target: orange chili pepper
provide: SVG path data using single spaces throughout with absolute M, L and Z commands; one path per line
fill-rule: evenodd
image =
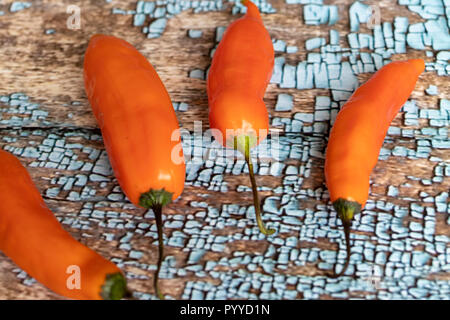
M 261 218 L 260 207 L 253 167 L 250 155 L 250 149 L 258 145 L 268 134 L 269 124 L 268 113 L 263 98 L 272 73 L 274 62 L 274 50 L 270 36 L 264 25 L 257 7 L 249 0 L 241 1 L 247 8 L 247 13 L 241 18 L 233 22 L 226 30 L 215 52 L 209 72 L 207 82 L 207 86 L 209 105 L 209 121 L 215 138 L 226 147 L 231 147 L 243 153 L 249 168 L 250 177 L 253 191 L 256 219 L 261 232 L 268 235 L 273 234 L 276 230 L 266 228 Z
M 121 299 L 126 291 L 126 281 L 122 273 L 114 264 L 74 239 L 61 225 L 46 205 L 39 192 L 34 185 L 27 171 L 16 157 L 0 149 L 0 249 L 22 269 L 35 279 L 53 291 L 68 298 L 77 299 Z M 78 267 L 80 288 L 68 285 L 71 274 Z
M 420 74 L 424 71 L 425 65 L 422 59 L 410 59 L 412 60 L 393 62 L 383 67 L 378 71 L 364 84 L 357 89 L 339 112 L 331 131 L 326 152 L 325 169 L 325 177 L 331 200 L 336 211 L 343 224 L 345 234 L 347 251 L 347 260 L 343 269 L 337 276 L 344 274 L 349 264 L 350 252 L 349 233 L 353 216 L 363 208 L 368 198 L 370 174 L 377 162 L 379 153 L 390 124 L 413 90 Z
M 85 55 L 84 66 L 85 88 L 95 116 L 100 127 L 112 167 L 121 187 L 132 203 L 143 208 L 152 209 L 155 215 L 158 230 L 159 250 L 158 266 L 154 280 L 155 290 L 159 297 L 163 298 L 158 286 L 158 278 L 163 256 L 162 207 L 176 199 L 183 191 L 185 179 L 185 165 L 177 118 L 169 95 L 157 73 L 145 57 L 127 42 L 112 36 L 94 35 L 91 39 Z

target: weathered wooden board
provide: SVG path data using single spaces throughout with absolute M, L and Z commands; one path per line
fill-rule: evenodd
M 282 143 L 291 153 L 280 161 L 297 168 L 300 173 L 294 174 L 285 167 L 273 165 L 257 177 L 264 205 L 265 219 L 280 231 L 272 240 L 259 236 L 251 214 L 242 213 L 251 209 L 252 200 L 248 176 L 242 170 L 242 160 L 234 161 L 220 172 L 217 163 L 201 162 L 198 176 L 194 171 L 181 198 L 166 209 L 167 255 L 161 281 L 164 293 L 174 298 L 263 298 L 278 299 L 323 298 L 450 298 L 449 208 L 448 203 L 450 160 L 447 131 L 449 120 L 448 102 L 450 91 L 444 65 L 444 76 L 430 70 L 423 74 L 410 98 L 420 110 L 431 109 L 441 112 L 441 123 L 432 124 L 432 118 L 417 116 L 417 125 L 404 122 L 414 111 L 402 111 L 391 125 L 402 133 L 389 135 L 383 147 L 385 151 L 373 173 L 370 199 L 367 210 L 357 217 L 352 235 L 357 242 L 350 272 L 359 276 L 359 281 L 345 276 L 341 281 L 325 278 L 326 270 L 335 265 L 337 249 L 340 264 L 345 257 L 339 224 L 329 203 L 323 176 L 323 154 L 329 129 L 314 131 L 288 129 L 276 123 L 275 117 L 293 120 L 296 113 L 313 114 L 317 109 L 317 96 L 330 96 L 335 103 L 333 89 L 327 88 L 312 89 L 282 88 L 276 83 L 270 83 L 265 99 L 272 120 L 271 132 L 280 134 Z M 189 104 L 188 111 L 176 111 L 181 126 L 192 132 L 196 120 L 205 129 L 209 127 L 205 81 L 188 76 L 193 69 L 206 70 L 211 61 L 210 53 L 216 44 L 216 28 L 227 25 L 239 16 L 231 13 L 232 3 L 220 11 L 195 13 L 188 10 L 169 18 L 161 38 L 148 39 L 140 27 L 132 26 L 136 1 L 66 1 L 34 0 L 30 8 L 10 13 L 11 0 L 0 3 L 0 68 L 0 96 L 9 97 L 0 101 L 0 147 L 15 153 L 27 167 L 49 206 L 77 239 L 119 264 L 129 277 L 129 287 L 139 299 L 153 298 L 152 278 L 157 255 L 154 221 L 152 215 L 134 207 L 123 197 L 109 167 L 101 138 L 84 91 L 82 72 L 83 56 L 90 36 L 96 33 L 110 34 L 126 39 L 144 54 L 158 71 L 174 102 Z M 305 4 L 288 4 L 280 0 L 271 0 L 275 13 L 262 16 L 272 38 L 299 48 L 295 53 L 276 52 L 276 56 L 284 56 L 287 64 L 295 66 L 302 61 L 309 61 L 308 54 L 319 50 L 305 50 L 307 39 L 323 37 L 328 41 L 330 29 L 340 31 L 340 48 L 349 48 L 348 40 L 351 0 L 325 1 L 325 5 L 337 5 L 340 17 L 335 25 L 305 25 L 304 16 Z M 61 298 L 27 277 L 6 257 L 0 253 L 0 299 L 57 299 Z M 428 20 L 393 1 L 366 1 L 380 11 L 382 22 L 393 22 L 397 16 L 408 17 L 410 25 Z M 415 50 L 408 46 L 405 53 L 392 53 L 391 60 L 421 57 L 433 65 L 439 50 Z M 73 3 L 81 8 L 81 29 L 71 31 L 67 26 L 67 7 Z M 295 106 L 288 112 L 274 111 L 279 93 L 291 94 Z M 370 78 L 371 72 L 355 72 L 360 83 Z M 374 48 L 346 50 L 357 56 L 362 52 L 374 53 Z M 296 187 L 286 182 L 286 176 L 302 178 Z M 200 38 L 189 38 L 188 31 L 193 29 L 202 31 Z M 439 89 L 435 96 L 424 92 L 432 84 Z M 373 30 L 362 24 L 359 33 L 371 34 Z M 427 234 L 427 220 L 435 223 L 431 234 Z M 114 14 L 112 8 L 126 10 L 125 14 Z M 300 156 L 292 156 L 293 148 L 300 150 Z M 375 287 L 368 281 L 380 278 Z M 145 27 L 154 20 L 146 17 Z M 314 126 L 304 120 L 303 127 Z M 20 91 L 26 95 L 9 96 Z M 393 257 L 400 254 L 403 258 L 398 261 Z M 372 273 L 366 277 L 363 273 L 369 269 Z

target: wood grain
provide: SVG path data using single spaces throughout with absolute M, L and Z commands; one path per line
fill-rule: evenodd
M 68 16 L 65 8 L 74 1 L 34 0 L 31 8 L 13 14 L 8 12 L 9 2 L 0 6 L 7 13 L 0 17 L 0 96 L 15 92 L 24 92 L 44 110 L 49 112 L 46 124 L 35 122 L 19 129 L 0 124 L 0 148 L 9 145 L 22 148 L 34 141 L 39 145 L 45 137 L 35 136 L 21 137 L 21 131 L 40 129 L 47 134 L 63 135 L 68 132 L 84 132 L 100 135 L 84 91 L 82 66 L 84 53 L 90 36 L 96 33 L 110 34 L 126 39 L 145 55 L 155 67 L 166 86 L 173 101 L 189 103 L 189 111 L 177 113 L 181 126 L 192 131 L 194 120 L 202 120 L 204 128 L 208 127 L 207 99 L 205 81 L 188 77 L 189 71 L 196 68 L 206 69 L 210 62 L 210 50 L 214 47 L 215 29 L 219 26 L 226 26 L 235 19 L 229 10 L 197 14 L 185 12 L 169 20 L 167 28 L 160 39 L 147 39 L 138 27 L 132 27 L 132 15 L 112 15 L 112 7 L 135 10 L 135 1 L 118 0 L 110 4 L 100 1 L 89 0 L 77 1 L 82 10 L 82 29 L 70 31 L 65 24 Z M 319 36 L 327 37 L 331 28 L 341 31 L 341 45 L 346 46 L 344 34 L 348 33 L 348 8 L 352 1 L 348 0 L 332 1 L 339 6 L 340 19 L 336 26 L 304 26 L 302 5 L 287 5 L 281 0 L 270 1 L 278 13 L 263 16 L 266 27 L 273 38 L 285 40 L 288 45 L 298 46 L 298 53 L 286 55 L 287 62 L 295 63 L 306 59 L 305 40 Z M 386 197 L 387 185 L 400 185 L 406 181 L 406 175 L 430 179 L 434 165 L 427 160 L 409 160 L 405 158 L 392 157 L 386 161 L 380 161 L 373 173 L 372 199 L 387 200 L 398 205 L 408 205 L 407 201 Z M 192 201 L 205 201 L 216 208 L 221 203 L 248 205 L 252 200 L 250 192 L 238 193 L 235 187 L 249 183 L 247 175 L 233 176 L 225 176 L 230 191 L 226 193 L 208 191 L 204 188 L 187 186 L 181 200 L 167 208 L 166 214 L 192 214 L 199 210 L 188 205 Z M 12 271 L 17 267 L 0 252 L 0 299 L 62 299 L 37 283 L 27 287 Z M 436 108 L 439 100 L 450 96 L 448 78 L 428 72 L 422 75 L 412 96 L 420 107 Z M 292 112 L 311 112 L 314 108 L 314 100 L 316 95 L 329 95 L 330 90 L 318 89 L 310 90 L 282 89 L 271 83 L 264 100 L 272 116 L 285 116 L 274 111 L 277 95 L 282 92 L 293 95 L 295 106 Z M 120 249 L 118 241 L 106 241 L 101 235 L 111 229 L 98 227 L 90 230 L 68 229 L 75 237 L 108 258 L 116 257 L 126 260 L 128 252 Z M 141 218 L 145 213 L 137 208 L 115 209 L 106 197 L 117 184 L 112 175 L 105 187 L 94 181 L 87 184 L 98 191 L 90 202 L 99 203 L 103 201 L 107 209 L 125 211 L 131 215 L 130 221 Z M 84 201 L 70 201 L 66 199 L 67 192 L 53 198 L 45 197 L 48 204 L 59 218 L 78 215 L 83 206 Z M 44 194 L 51 185 L 50 180 L 66 175 L 74 175 L 82 172 L 41 168 L 34 168 L 29 170 L 40 191 Z M 389 0 L 371 1 L 380 5 L 383 21 L 393 21 L 395 16 L 407 16 L 411 23 L 423 21 L 419 16 Z M 263 241 L 254 243 L 252 248 L 247 241 L 228 244 L 226 251 L 220 254 L 209 252 L 204 260 L 218 260 L 223 256 L 230 257 L 233 251 L 265 251 L 267 244 Z M 409 182 L 413 187 L 401 189 L 401 193 L 417 199 L 420 190 L 435 195 L 450 188 L 448 176 L 440 185 L 423 186 L 420 182 Z M 162 281 L 163 292 L 180 299 L 186 282 L 197 279 L 194 274 Z M 147 280 L 130 279 L 131 290 L 153 293 L 152 272 L 126 265 L 125 270 L 146 276 Z M 143 263 L 153 264 L 157 256 L 156 246 L 150 244 L 149 238 L 137 237 L 132 245 L 144 252 Z M 304 181 L 304 188 L 324 187 L 323 160 L 317 159 L 309 177 Z M 310 275 L 321 274 L 313 263 L 300 268 L 290 268 L 284 273 Z M 182 249 L 168 246 L 166 254 L 176 256 L 177 265 L 184 265 L 188 255 Z M 281 177 L 258 176 L 259 185 L 273 187 L 281 184 Z M 408 49 L 407 55 L 394 55 L 393 60 L 415 57 L 426 58 L 424 52 Z M 83 145 L 103 149 L 101 142 L 72 137 L 73 142 L 82 141 Z M 444 217 L 438 218 L 437 233 L 450 234 Z M 434 149 L 430 155 L 449 160 L 449 149 Z M 337 250 L 337 244 L 321 238 L 315 246 Z M 430 84 L 438 85 L 440 91 L 437 96 L 428 96 L 423 93 Z M 204 32 L 200 39 L 187 38 L 188 29 L 199 29 Z M 393 138 L 392 145 L 414 144 L 413 139 Z M 406 129 L 402 121 L 403 115 L 399 114 L 393 124 Z M 321 202 L 311 199 L 305 206 L 313 208 Z M 16 137 L 16 141 L 12 143 L 5 142 L 1 137 Z M 55 29 L 55 34 L 45 35 L 45 29 Z M 203 277 L 202 280 L 217 284 L 217 280 Z M 370 74 L 361 74 L 360 81 L 367 80 Z M 232 234 L 234 228 L 216 231 Z M 261 193 L 263 198 L 272 194 L 269 190 Z M 23 164 L 31 164 L 31 159 L 21 159 Z M 117 238 L 126 231 L 117 230 Z M 440 276 L 450 281 L 449 274 Z M 90 219 L 77 216 L 81 221 Z M 75 100 L 80 105 L 71 105 Z

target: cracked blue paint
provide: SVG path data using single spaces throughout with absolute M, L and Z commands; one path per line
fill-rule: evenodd
M 31 7 L 32 3 L 30 2 L 25 2 L 15 1 L 11 3 L 9 11 L 13 13 L 16 12 L 26 9 Z
M 276 186 L 259 185 L 259 191 L 268 193 L 263 198 L 263 218 L 269 227 L 277 229 L 276 237 L 265 238 L 254 224 L 254 206 L 211 202 L 210 198 L 216 193 L 252 191 L 248 185 L 232 187 L 227 177 L 244 175 L 248 172 L 242 157 L 231 158 L 224 155 L 222 147 L 203 136 L 183 137 L 183 147 L 187 161 L 186 185 L 213 192 L 203 194 L 205 200 L 188 202 L 186 213 L 164 215 L 165 241 L 167 246 L 181 249 L 188 254 L 182 264 L 172 256 L 165 256 L 160 278 L 196 278 L 186 282 L 181 299 L 319 299 L 323 294 L 334 298 L 397 299 L 450 299 L 449 282 L 432 276 L 450 271 L 449 235 L 436 232 L 438 218 L 450 226 L 448 192 L 442 190 L 450 176 L 450 162 L 439 157 L 449 150 L 448 131 L 450 116 L 450 101 L 442 97 L 444 89 L 431 86 L 425 90 L 428 95 L 438 95 L 438 106 L 430 105 L 411 99 L 402 107 L 400 125 L 390 127 L 379 157 L 380 162 L 392 158 L 415 161 L 427 160 L 429 176 L 404 176 L 401 185 L 386 185 L 385 194 L 372 194 L 364 210 L 355 216 L 351 238 L 353 243 L 350 265 L 345 276 L 333 280 L 319 272 L 342 268 L 346 258 L 340 223 L 333 211 L 325 185 L 312 187 L 307 183 L 317 166 L 322 169 L 327 136 L 339 109 L 359 84 L 358 74 L 373 73 L 387 63 L 393 55 L 414 49 L 428 56 L 427 70 L 441 76 L 448 75 L 450 52 L 445 43 L 448 35 L 448 1 L 399 0 L 399 4 L 422 16 L 424 23 L 410 24 L 405 16 L 374 26 L 371 34 L 359 33 L 360 25 L 370 20 L 368 6 L 357 1 L 350 7 L 349 20 L 350 32 L 341 34 L 331 28 L 329 40 L 315 37 L 306 41 L 307 60 L 286 60 L 284 54 L 296 53 L 286 40 L 273 39 L 277 56 L 271 82 L 290 93 L 279 93 L 274 111 L 282 111 L 271 117 L 271 127 L 283 131 L 278 142 L 271 136 L 253 151 L 253 157 L 260 159 L 254 166 L 258 175 L 280 179 Z M 50 125 L 46 109 L 22 92 L 0 96 L 0 124 L 12 129 L 1 138 L 5 149 L 28 161 L 30 167 L 48 168 L 56 174 L 43 194 L 51 200 L 69 200 L 80 204 L 80 208 L 59 218 L 65 226 L 80 230 L 101 229 L 101 238 L 109 242 L 115 241 L 126 258 L 112 258 L 123 269 L 131 267 L 152 271 L 156 269 L 155 260 L 148 265 L 149 253 L 137 244 L 143 238 L 156 247 L 157 234 L 151 209 L 144 216 L 126 213 L 135 207 L 128 202 L 114 178 L 99 135 L 88 131 L 62 132 L 25 128 L 30 123 Z M 222 10 L 222 1 L 198 1 L 196 5 L 188 1 L 137 1 L 136 10 L 128 11 L 117 9 L 113 12 L 133 15 L 133 24 L 143 28 L 148 37 L 159 37 L 164 32 L 168 19 L 182 11 L 191 10 L 195 13 Z M 287 5 L 320 6 L 307 14 L 308 20 L 317 23 L 332 23 L 330 9 L 320 0 L 286 0 Z M 294 90 L 329 89 L 329 94 L 322 93 L 315 96 L 312 110 L 293 108 Z M 226 251 L 237 241 L 259 241 L 268 245 L 263 251 Z M 439 191 L 428 189 L 411 198 L 408 192 L 414 184 L 437 187 Z M 315 267 L 318 271 L 314 276 L 292 274 L 292 268 Z M 196 69 L 189 71 L 188 77 L 204 80 L 208 70 Z M 35 282 L 19 269 L 15 269 L 16 276 L 31 287 Z M 317 246 L 318 240 L 327 240 L 340 248 L 321 249 Z M 149 280 L 147 276 L 126 269 L 127 278 Z M 174 102 L 175 111 L 186 111 L 191 102 Z M 154 295 L 143 292 L 133 292 L 137 299 L 154 299 Z M 215 46 L 220 41 L 225 27 L 217 27 Z M 187 36 L 194 41 L 201 33 L 189 30 Z M 265 2 L 259 2 L 267 13 L 274 11 Z M 266 150 L 272 146 L 278 153 L 272 157 Z M 232 9 L 234 13 L 242 12 L 243 8 L 238 5 Z M 218 258 L 210 258 L 211 254 L 220 254 Z M 210 279 L 216 280 L 218 285 L 211 284 Z M 391 145 L 395 136 L 397 145 Z M 26 145 L 19 144 L 26 138 Z
M 241 4 L 240 0 L 232 0 L 228 1 L 220 0 L 199 0 L 189 1 L 183 0 L 177 1 L 173 0 L 145 1 L 137 1 L 136 10 L 125 10 L 118 8 L 112 8 L 112 14 L 133 15 L 133 26 L 138 27 L 142 27 L 142 31 L 149 38 L 159 38 L 165 30 L 169 19 L 186 11 L 190 11 L 194 13 L 198 13 L 225 10 L 228 4 L 232 4 L 232 14 L 242 14 L 246 12 L 246 7 Z M 276 11 L 267 0 L 255 0 L 254 2 L 263 14 L 275 13 Z M 150 21 L 149 26 L 144 25 Z

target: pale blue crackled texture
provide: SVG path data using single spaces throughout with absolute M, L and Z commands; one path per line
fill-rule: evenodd
M 438 93 L 438 88 L 436 86 L 432 85 L 431 85 L 426 89 L 426 93 L 429 95 L 437 95 Z
M 18 127 L 31 124 L 32 123 L 39 123 L 43 125 L 51 124 L 46 119 L 48 115 L 47 111 L 41 109 L 39 104 L 30 101 L 28 96 L 23 93 L 17 92 L 19 93 L 13 93 L 9 95 L 0 95 L 0 125 L 11 127 Z
M 293 105 L 293 98 L 291 95 L 285 94 L 279 94 L 278 97 L 277 102 L 275 107 L 275 111 L 289 111 L 292 109 Z
M 303 9 L 303 17 L 306 25 L 319 25 L 323 24 L 334 25 L 337 21 L 339 19 L 337 6 L 333 5 L 328 5 L 306 4 Z
M 166 258 L 162 273 L 163 278 L 177 277 L 192 273 L 201 278 L 209 275 L 222 280 L 220 285 L 206 290 L 198 288 L 194 297 L 186 287 L 184 298 L 194 298 L 203 292 L 211 299 L 220 298 L 224 293 L 227 297 L 252 298 L 294 298 L 293 294 L 285 295 L 271 289 L 276 287 L 285 288 L 282 270 L 287 263 L 300 266 L 317 261 L 319 267 L 327 270 L 336 263 L 336 252 L 297 247 L 298 241 L 314 242 L 319 238 L 329 238 L 343 245 L 340 233 L 337 229 L 337 221 L 330 213 L 332 208 L 327 205 L 319 205 L 313 210 L 300 208 L 296 195 L 317 196 L 325 201 L 328 197 L 324 190 L 294 189 L 299 186 L 288 183 L 280 196 L 264 199 L 264 219 L 278 228 L 279 232 L 295 232 L 299 236 L 287 238 L 285 242 L 278 238 L 268 238 L 273 244 L 264 255 L 234 252 L 235 259 L 222 258 L 219 263 L 222 267 L 232 266 L 243 268 L 244 272 L 233 274 L 231 278 L 223 277 L 221 272 L 215 270 L 210 261 L 207 267 L 203 267 L 202 257 L 206 251 L 221 252 L 224 248 L 223 244 L 239 240 L 260 240 L 264 238 L 254 224 L 252 206 L 242 207 L 235 205 L 223 205 L 219 208 L 208 207 L 208 204 L 194 203 L 190 205 L 200 209 L 194 216 L 174 215 L 165 216 L 164 222 L 167 245 L 175 247 L 184 247 L 193 252 L 184 268 L 174 268 L 170 266 L 170 257 Z M 389 208 L 388 204 L 381 201 L 374 203 L 369 201 L 364 212 L 356 217 L 353 229 L 367 232 L 376 232 L 374 236 L 354 237 L 355 241 L 368 240 L 380 242 L 384 238 L 389 227 L 388 223 L 392 223 L 392 263 L 397 263 L 395 272 L 407 274 L 408 266 L 399 265 L 393 256 L 400 250 L 421 244 L 421 240 L 413 232 L 432 238 L 426 242 L 427 250 L 431 250 L 432 254 L 412 251 L 409 256 L 403 253 L 400 261 L 410 261 L 412 267 L 427 272 L 433 265 L 439 267 L 440 263 L 430 265 L 428 261 L 439 261 L 441 255 L 445 255 L 447 251 L 440 249 L 439 243 L 448 243 L 448 237 L 438 237 L 439 241 L 433 240 L 433 226 L 427 226 L 436 216 L 427 214 L 424 228 L 418 223 L 410 224 L 411 238 L 408 237 L 408 228 L 397 228 L 398 223 L 390 214 L 383 214 L 384 210 L 393 210 L 402 214 L 403 219 L 408 213 L 408 208 Z M 132 265 L 131 262 L 140 260 L 145 254 L 138 250 L 133 250 L 133 234 L 139 234 L 139 229 L 156 244 L 157 235 L 155 225 L 143 223 L 143 218 L 113 211 L 107 212 L 103 211 L 103 203 L 86 202 L 77 217 L 89 217 L 89 223 L 74 217 L 67 217 L 61 222 L 75 229 L 89 230 L 94 225 L 104 228 L 130 230 L 125 238 L 120 239 L 120 249 L 130 251 L 129 255 L 130 261 L 115 260 L 118 264 Z M 46 137 L 43 145 L 58 148 L 87 152 L 89 159 L 95 161 L 91 171 L 111 177 L 111 171 L 103 152 L 99 152 L 95 149 L 64 143 L 65 138 L 54 134 Z M 403 286 L 402 278 L 394 280 L 389 278 L 390 270 L 389 247 L 380 246 L 380 251 L 375 255 L 376 246 L 368 242 L 363 252 L 368 262 L 386 266 L 385 273 L 381 270 L 381 276 L 393 286 Z M 320 280 L 322 284 L 317 288 L 326 288 L 322 293 L 350 292 L 362 288 L 372 290 L 371 282 L 365 283 L 363 279 L 352 285 L 344 278 L 338 282 L 322 276 L 315 276 L 315 283 Z M 408 293 L 397 298 L 415 298 L 416 290 L 425 290 L 425 295 L 434 294 L 444 299 L 445 285 L 439 281 L 431 281 L 426 290 L 419 286 L 409 288 Z M 258 296 L 253 296 L 243 289 L 235 292 L 231 283 L 241 283 L 255 282 L 255 286 L 262 288 L 256 281 L 263 284 L 264 288 Z M 290 282 L 299 288 L 295 297 L 311 297 L 306 289 L 311 277 L 295 276 Z M 364 279 L 370 264 L 363 268 L 362 257 L 355 256 L 352 260 L 357 267 L 351 266 L 351 270 Z M 307 157 L 305 166 L 293 171 L 285 169 L 286 175 L 307 178 L 311 165 Z M 233 225 L 243 230 L 243 234 L 233 233 L 224 236 L 214 236 L 211 231 Z M 61 176 L 55 183 L 64 187 L 69 183 L 83 185 L 87 181 L 79 176 L 74 178 Z M 324 110 L 332 101 L 324 95 L 316 98 L 316 110 Z M 415 204 L 410 209 L 419 212 L 424 209 L 421 205 Z M 154 267 L 139 262 L 138 267 L 153 270 Z M 259 266 L 269 274 L 253 274 Z M 80 137 L 98 140 L 99 136 L 80 135 Z M 437 203 L 445 203 L 444 194 L 436 199 Z M 339 251 L 338 258 L 342 265 L 344 257 Z M 378 297 L 392 293 L 381 290 Z M 128 204 L 118 203 L 119 207 L 125 209 Z M 354 249 L 357 253 L 361 245 L 355 245 Z M 107 241 L 115 240 L 106 234 Z M 281 143 L 294 143 L 283 139 Z M 120 193 L 120 189 L 115 186 L 114 191 Z M 316 286 L 310 284 L 310 288 L 315 290 Z M 199 145 L 198 141 L 188 145 Z M 134 274 L 127 274 L 131 280 Z M 284 155 L 280 160 L 287 159 Z M 248 271 L 244 270 L 248 264 Z
M 212 194 L 239 191 L 251 198 L 249 182 L 232 188 L 227 177 L 248 174 L 242 155 L 228 156 L 223 148 L 206 136 L 183 137 L 183 147 L 187 163 L 186 185 L 196 187 L 200 198 L 188 203 L 185 212 L 164 215 L 164 241 L 168 247 L 186 252 L 186 261 L 177 261 L 173 255 L 165 256 L 160 278 L 186 278 L 182 299 L 317 299 L 324 295 L 339 298 L 390 299 L 450 299 L 449 281 L 434 278 L 433 274 L 448 273 L 450 263 L 449 236 L 437 233 L 436 226 L 441 220 L 450 225 L 447 185 L 450 174 L 448 159 L 436 157 L 436 151 L 449 151 L 448 128 L 450 117 L 450 102 L 438 88 L 438 105 L 429 105 L 410 99 L 401 109 L 401 126 L 391 126 L 379 157 L 381 167 L 386 159 L 419 161 L 428 160 L 424 176 L 404 176 L 401 185 L 388 185 L 383 194 L 371 194 L 364 210 L 355 216 L 351 236 L 353 245 L 350 265 L 346 275 L 336 280 L 320 275 L 320 270 L 341 270 L 346 258 L 341 224 L 329 202 L 329 196 L 324 184 L 311 187 L 308 182 L 317 170 L 322 171 L 327 137 L 338 111 L 359 84 L 357 76 L 361 73 L 373 73 L 387 63 L 393 54 L 413 49 L 408 45 L 408 33 L 421 33 L 427 43 L 425 26 L 413 25 L 402 18 L 384 22 L 369 34 L 337 32 L 331 28 L 329 40 L 308 50 L 306 60 L 285 62 L 289 39 L 284 39 L 276 53 L 275 70 L 270 82 L 290 87 L 277 92 L 280 99 L 283 90 L 303 90 L 316 88 L 329 89 L 315 96 L 312 110 L 292 108 L 289 99 L 282 101 L 280 115 L 271 117 L 271 127 L 283 131 L 278 142 L 272 134 L 252 152 L 258 177 L 272 177 L 280 181 L 275 185 L 259 184 L 259 189 L 265 192 L 262 198 L 263 218 L 267 225 L 278 230 L 275 236 L 266 238 L 257 230 L 251 201 L 238 204 L 213 201 L 202 190 L 208 190 Z M 7 135 L 0 136 L 3 148 L 29 161 L 31 167 L 44 167 L 57 173 L 44 193 L 50 200 L 69 200 L 80 205 L 79 211 L 65 213 L 60 219 L 64 226 L 84 232 L 82 237 L 89 237 L 88 230 L 99 229 L 101 240 L 117 243 L 117 250 L 122 250 L 126 259 L 112 258 L 121 268 L 136 268 L 153 272 L 156 268 L 156 261 L 150 261 L 150 250 L 142 250 L 142 239 L 157 248 L 157 232 L 152 211 L 142 214 L 129 214 L 134 206 L 127 200 L 114 178 L 106 153 L 101 146 L 101 136 L 91 131 L 71 132 L 22 128 L 9 130 Z M 48 113 L 33 115 L 34 110 L 45 111 L 45 106 L 34 105 L 25 94 L 8 94 L 0 97 L 1 125 L 12 127 L 25 127 L 30 121 L 45 122 Z M 426 65 L 433 70 L 448 70 L 449 51 L 441 50 L 430 57 L 434 62 Z M 229 246 L 240 241 L 250 244 L 254 241 L 267 242 L 267 250 L 228 251 Z M 415 184 L 429 185 L 441 191 L 422 191 L 412 198 L 405 192 Z M 317 268 L 317 275 L 308 276 L 295 274 L 290 270 L 305 266 Z M 139 1 L 137 11 L 147 16 L 157 8 Z M 288 0 L 287 4 L 322 5 L 320 0 Z M 34 280 L 16 268 L 16 275 L 27 285 L 33 286 Z M 127 278 L 151 281 L 148 276 L 126 270 Z M 324 250 L 317 246 L 318 241 L 326 239 L 337 246 Z M 191 101 L 173 103 L 177 112 L 186 110 Z M 154 295 L 143 292 L 133 292 L 137 299 L 155 299 Z M 194 76 L 200 81 L 205 80 L 206 70 L 196 69 Z M 426 2 L 411 3 L 401 0 L 400 5 L 428 7 Z M 216 45 L 225 29 L 221 27 L 216 29 Z M 25 146 L 18 146 L 18 140 L 32 137 Z M 448 17 L 437 12 L 429 20 Z M 168 2 L 155 5 L 169 10 Z M 217 281 L 217 286 L 208 282 L 211 278 Z M 365 21 L 358 12 L 358 23 Z M 275 105 L 268 105 L 269 110 L 277 110 Z M 433 49 L 430 43 L 423 51 Z M 208 254 L 214 253 L 217 258 L 211 259 Z M 393 136 L 398 144 L 392 146 Z
M 185 11 L 189 11 L 197 13 L 226 10 L 232 4 L 232 14 L 242 14 L 246 12 L 246 7 L 238 0 L 232 0 L 228 1 L 222 0 L 172 0 L 144 1 L 137 1 L 135 10 L 125 10 L 118 8 L 112 8 L 112 14 L 133 15 L 133 26 L 137 27 L 141 27 L 142 32 L 149 38 L 159 38 L 164 33 L 169 19 L 180 14 Z M 254 2 L 262 13 L 268 14 L 277 12 L 267 0 L 255 0 Z M 193 38 L 200 36 L 197 33 Z
M 188 31 L 188 36 L 191 38 L 200 38 L 202 36 L 203 32 L 200 30 L 196 30 L 192 29 Z
M 356 1 L 351 5 L 349 10 L 350 26 L 350 30 L 351 32 L 355 32 L 359 31 L 360 27 L 360 23 L 367 23 L 372 14 L 372 11 L 369 5 L 363 3 L 358 1 Z
M 9 11 L 13 13 L 16 12 L 29 8 L 33 5 L 32 4 L 31 2 L 27 2 L 13 1 L 10 6 Z

